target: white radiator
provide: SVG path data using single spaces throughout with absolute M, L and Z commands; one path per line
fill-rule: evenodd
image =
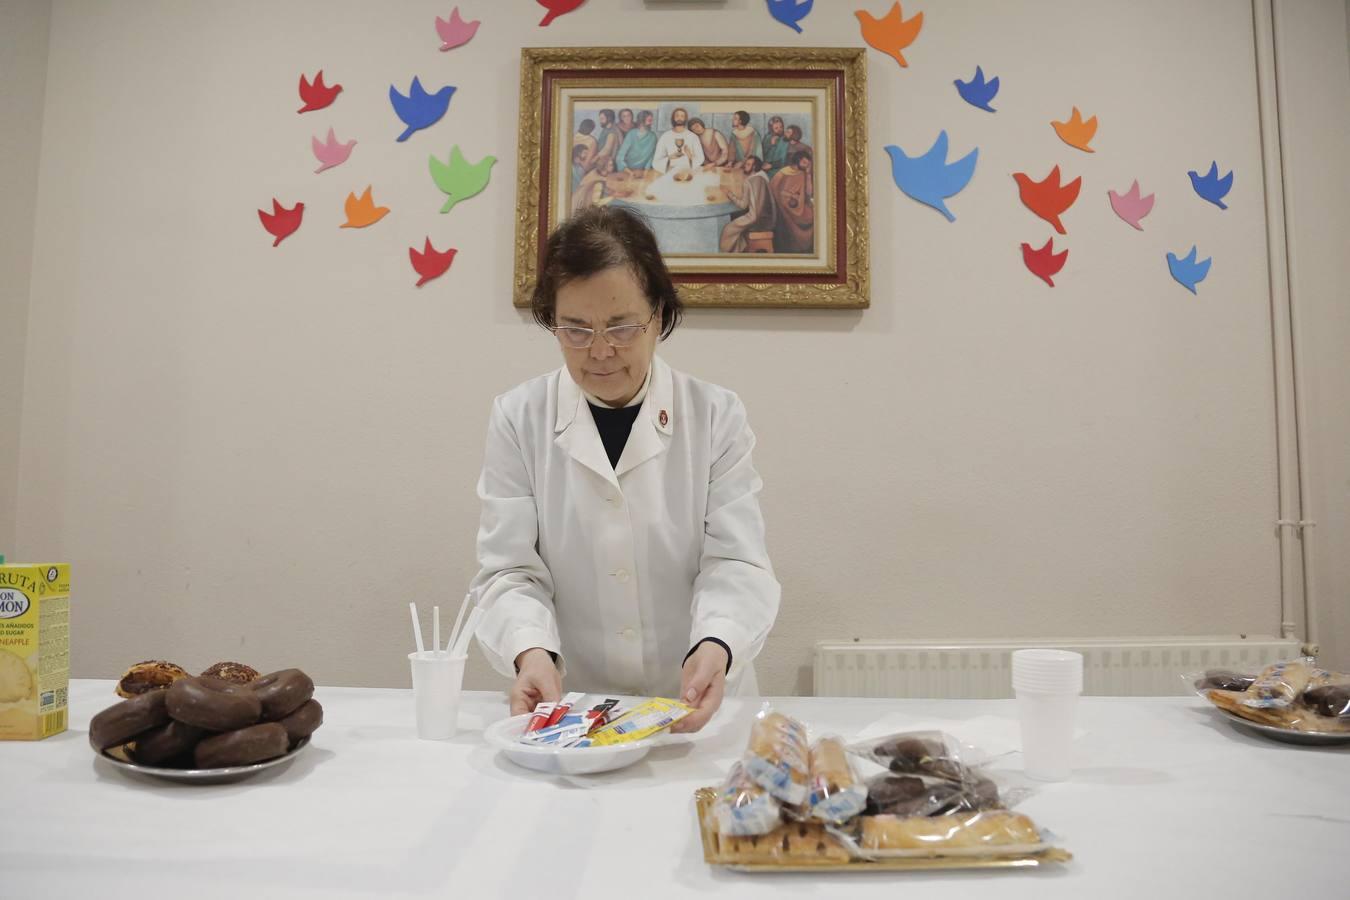
M 1211 668 L 1257 669 L 1270 663 L 1300 655 L 1301 642 L 1270 637 L 1217 636 L 1107 639 L 1067 639 L 1024 641 L 824 641 L 816 643 L 814 661 L 814 694 L 820 696 L 920 698 L 1010 698 L 1010 654 L 1014 650 L 1032 647 L 1051 647 L 1077 651 L 1084 655 L 1084 694 L 1146 697 L 1188 693 L 1181 674 Z

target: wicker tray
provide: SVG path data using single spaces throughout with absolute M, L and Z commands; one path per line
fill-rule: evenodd
M 711 809 L 718 792 L 710 787 L 695 791 L 695 801 L 705 860 L 710 865 L 721 866 L 736 871 L 750 872 L 897 871 L 957 870 L 1012 868 L 1034 868 L 1066 863 L 1072 860 L 1072 854 L 1060 848 L 1051 848 L 1034 853 L 986 857 L 914 857 L 867 860 L 805 859 L 780 862 L 746 862 L 725 852 L 715 828 Z

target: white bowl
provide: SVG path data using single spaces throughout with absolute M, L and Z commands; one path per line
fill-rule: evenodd
M 504 754 L 514 763 L 525 768 L 550 774 L 571 775 L 594 774 L 622 769 L 643 759 L 652 748 L 668 741 L 668 735 L 664 732 L 637 741 L 609 746 L 577 748 L 562 748 L 524 744 L 518 742 L 531 715 L 525 714 L 496 721 L 483 732 L 487 743 Z

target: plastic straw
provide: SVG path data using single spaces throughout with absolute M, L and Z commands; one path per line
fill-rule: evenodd
M 424 642 L 420 630 L 420 626 L 415 602 L 410 602 L 409 605 L 417 652 L 421 653 L 425 652 Z
M 459 630 L 467 610 L 472 606 L 472 593 L 467 591 L 449 636 L 446 647 L 447 651 L 457 642 L 459 635 Z
M 477 624 L 484 611 L 476 606 L 469 614 L 462 630 L 458 636 L 452 648 L 451 653 L 452 658 L 458 658 L 466 655 L 469 642 L 473 635 Z
M 433 605 L 433 652 L 439 655 L 441 651 L 440 638 L 440 622 L 439 605 Z

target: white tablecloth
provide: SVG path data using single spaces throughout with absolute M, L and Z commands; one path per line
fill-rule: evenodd
M 320 688 L 327 719 L 310 748 L 288 766 L 232 786 L 174 786 L 132 777 L 97 759 L 86 742 L 89 717 L 114 700 L 109 681 L 75 681 L 71 691 L 71 731 L 44 742 L 0 742 L 0 896 L 7 898 L 144 898 L 541 897 L 808 896 L 844 890 L 851 897 L 895 897 L 900 892 L 1017 898 L 1344 897 L 1350 895 L 1350 750 L 1282 746 L 1235 730 L 1197 699 L 1084 698 L 1073 780 L 1044 787 L 1021 807 L 1077 857 L 1062 870 L 924 874 L 753 875 L 713 870 L 703 862 L 691 797 L 695 788 L 716 783 L 744 744 L 754 704 L 729 700 L 720 729 L 695 743 L 660 748 L 628 771 L 575 779 L 542 776 L 516 768 L 482 744 L 481 728 L 506 712 L 500 694 L 466 694 L 459 736 L 447 743 L 415 739 L 410 691 Z M 818 729 L 852 735 L 881 717 L 914 721 L 1015 715 L 1010 701 L 902 701 L 789 698 L 773 702 Z

